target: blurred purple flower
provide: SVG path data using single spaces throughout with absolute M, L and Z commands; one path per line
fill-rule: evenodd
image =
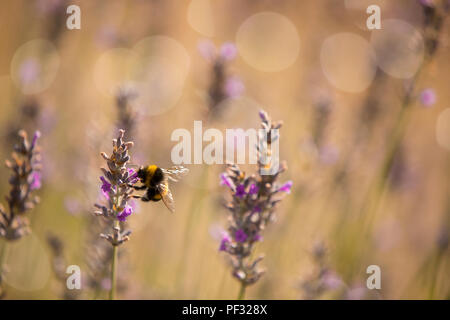
M 203 40 L 199 42 L 197 47 L 200 54 L 204 59 L 208 61 L 212 61 L 215 59 L 217 50 L 215 46 L 212 41 L 208 40 Z
M 36 2 L 36 6 L 39 13 L 44 14 L 53 13 L 60 9 L 64 4 L 64 0 L 37 0 Z
M 36 171 L 34 171 L 31 173 L 30 190 L 36 190 L 41 188 L 41 173 Z
M 39 74 L 40 68 L 40 67 L 36 59 L 32 58 L 27 58 L 21 65 L 19 69 L 19 76 L 20 82 L 24 85 L 28 85 L 36 81 L 37 78 Z
M 332 146 L 324 146 L 320 148 L 319 153 L 319 159 L 320 163 L 327 165 L 331 165 L 336 163 L 339 157 L 339 154 L 338 149 Z
M 96 33 L 95 40 L 96 44 L 101 47 L 108 47 L 106 48 L 114 47 L 119 41 L 119 37 L 116 28 L 113 26 L 103 26 L 97 34 Z
M 232 98 L 236 98 L 242 95 L 245 89 L 245 87 L 243 83 L 240 78 L 236 76 L 232 76 L 227 79 L 225 85 L 225 92 L 228 97 Z
M 133 209 L 130 205 L 126 205 L 123 211 L 118 215 L 117 214 L 117 219 L 122 222 L 125 222 L 127 217 L 131 215 L 133 213 Z
M 434 90 L 430 88 L 423 90 L 420 94 L 420 101 L 424 107 L 430 107 L 436 103 L 437 98 Z
M 419 0 L 419 3 L 424 6 L 430 7 L 434 6 L 434 1 L 432 0 Z
M 366 289 L 363 287 L 354 287 L 347 292 L 347 299 L 350 300 L 361 300 L 365 298 L 366 293 Z
M 287 192 L 285 193 L 290 194 L 292 186 L 293 186 L 293 182 L 291 181 L 289 181 L 285 183 L 278 189 L 279 193 L 280 191 L 283 192 Z
M 101 284 L 100 284 L 104 291 L 105 290 L 110 290 L 111 288 L 111 282 L 110 278 L 104 278 L 101 280 Z
M 337 289 L 343 285 L 343 281 L 342 280 L 335 272 L 331 271 L 327 271 L 323 276 L 323 282 L 327 289 L 333 290 Z
M 246 233 L 241 229 L 238 229 L 235 233 L 235 238 L 237 242 L 245 242 L 248 237 Z
M 79 212 L 80 212 L 81 208 L 80 202 L 79 200 L 74 198 L 66 197 L 64 200 L 64 206 L 67 211 L 71 214 L 73 215 Z
M 220 57 L 226 61 L 230 61 L 234 59 L 235 58 L 237 54 L 237 50 L 236 46 L 232 43 L 231 42 L 227 42 L 222 45 L 220 49 Z
M 242 198 L 246 195 L 245 186 L 242 184 L 237 186 L 235 195 L 240 198 Z

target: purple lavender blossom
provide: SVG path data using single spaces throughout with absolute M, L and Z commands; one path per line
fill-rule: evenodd
M 204 40 L 199 42 L 197 47 L 200 54 L 204 59 L 208 61 L 212 61 L 216 58 L 217 50 L 215 46 L 212 41 L 208 40 Z
M 291 180 L 289 181 L 288 181 L 281 186 L 278 190 L 280 192 L 287 192 L 285 193 L 290 194 L 292 186 L 293 186 L 293 182 Z
M 41 173 L 37 171 L 33 171 L 31 174 L 30 179 L 31 177 L 30 184 L 30 190 L 37 190 L 41 188 Z
M 246 195 L 245 186 L 242 184 L 237 186 L 235 195 L 240 198 L 242 198 Z
M 111 184 L 102 176 L 101 175 L 100 179 L 102 182 L 101 189 L 102 193 L 105 197 L 105 198 L 109 199 L 109 194 L 111 190 Z
M 237 242 L 244 242 L 246 241 L 248 237 L 246 233 L 241 229 L 238 229 L 235 233 L 235 238 Z
M 227 246 L 231 241 L 230 237 L 229 236 L 225 231 L 222 236 L 222 239 L 220 244 L 219 251 L 227 251 Z
M 279 191 L 289 193 L 292 186 L 292 180 L 280 187 L 277 182 L 279 175 L 287 169 L 285 162 L 281 163 L 275 175 L 260 175 L 263 163 L 257 162 L 257 174 L 248 175 L 235 164 L 228 164 L 226 172 L 220 175 L 222 185 L 233 186 L 230 193 L 232 198 L 226 204 L 226 208 L 230 211 L 228 232 L 231 236 L 222 242 L 221 246 L 229 255 L 233 269 L 232 274 L 241 284 L 241 290 L 240 297 L 242 297 L 246 287 L 257 282 L 265 272 L 257 266 L 264 257 L 260 255 L 256 258 L 251 257 L 255 242 L 261 241 L 263 231 L 274 218 L 276 205 L 281 199 L 271 196 Z M 262 121 L 261 128 L 266 131 L 281 127 L 281 122 L 273 123 L 267 114 L 263 110 L 259 114 Z M 258 157 L 267 153 L 267 147 L 272 140 L 256 145 Z
M 257 194 L 259 190 L 259 187 L 255 184 L 251 184 L 251 186 L 250 186 L 248 194 L 251 195 Z
M 227 96 L 231 98 L 236 98 L 242 95 L 245 90 L 245 87 L 243 83 L 239 77 L 235 76 L 230 76 L 232 77 L 228 77 L 225 83 L 225 87 L 224 89 Z
M 40 131 L 36 131 L 33 136 L 31 144 L 31 149 L 35 149 L 34 148 L 36 145 L 37 140 L 41 137 L 41 135 Z
M 232 43 L 231 42 L 227 42 L 222 45 L 220 49 L 220 57 L 226 61 L 230 61 L 234 59 L 235 58 L 237 54 L 237 50 L 236 46 Z
M 134 184 L 139 181 L 138 175 L 136 170 L 132 169 L 128 169 L 129 179 L 130 184 Z
M 423 90 L 420 94 L 420 101 L 424 107 L 429 107 L 433 106 L 436 102 L 437 98 L 434 90 L 430 88 Z
M 8 204 L 8 209 L 5 209 L 0 203 L 0 237 L 9 241 L 19 239 L 29 233 L 29 222 L 25 212 L 34 208 L 39 203 L 39 199 L 33 195 L 33 191 L 41 188 L 41 175 L 40 171 L 42 166 L 39 149 L 35 144 L 33 148 L 27 134 L 23 129 L 18 132 L 19 140 L 14 146 L 14 150 L 11 156 L 12 160 L 6 160 L 4 165 L 12 171 L 9 181 L 11 187 L 9 194 L 5 197 Z
M 255 234 L 255 236 L 253 238 L 254 241 L 262 241 L 262 236 L 258 233 L 259 234 Z
M 262 211 L 261 207 L 257 205 L 253 207 L 252 212 L 253 213 L 261 213 Z
M 122 222 L 125 222 L 127 217 L 131 215 L 133 213 L 133 209 L 130 205 L 126 205 L 126 206 L 122 212 L 117 215 L 117 219 Z
M 220 173 L 220 185 L 225 185 L 231 189 L 234 190 L 234 186 L 231 180 L 226 174 L 222 173 L 221 175 Z

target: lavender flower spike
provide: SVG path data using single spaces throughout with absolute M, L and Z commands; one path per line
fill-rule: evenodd
M 4 237 L 7 240 L 15 240 L 20 238 L 29 233 L 28 221 L 24 214 L 35 206 L 39 201 L 39 197 L 33 196 L 33 192 L 41 187 L 41 173 L 40 150 L 37 144 L 37 140 L 40 134 L 38 132 L 34 134 L 31 144 L 25 131 L 21 130 L 19 133 L 20 142 L 14 146 L 14 151 L 12 154 L 12 160 L 6 161 L 6 165 L 12 172 L 9 182 L 11 186 L 10 192 L 6 199 L 9 208 L 7 211 L 0 203 L 0 237 Z
M 246 287 L 258 281 L 265 271 L 258 268 L 258 263 L 262 260 L 262 256 L 252 260 L 251 255 L 255 243 L 262 240 L 262 234 L 268 224 L 273 221 L 275 208 L 282 195 L 290 192 L 293 184 L 291 180 L 280 186 L 277 182 L 279 175 L 286 170 L 286 166 L 283 162 L 273 175 L 261 175 L 263 164 L 258 162 L 255 175 L 247 176 L 237 165 L 229 164 L 226 171 L 220 177 L 222 185 L 228 186 L 231 200 L 227 202 L 226 206 L 230 213 L 228 219 L 229 223 L 227 236 L 223 238 L 219 249 L 231 257 L 232 274 L 241 284 L 239 299 L 243 299 Z M 273 123 L 266 112 L 260 111 L 259 115 L 262 121 L 263 129 L 268 130 L 281 127 L 281 123 Z M 259 156 L 267 153 L 266 146 L 270 145 L 271 140 L 264 143 L 257 143 L 257 152 Z M 261 140 L 269 137 L 260 137 Z
M 30 232 L 29 225 L 29 221 L 26 214 L 39 202 L 39 198 L 33 195 L 34 191 L 41 187 L 41 177 L 40 172 L 41 168 L 40 155 L 40 149 L 37 143 L 39 133 L 34 134 L 31 144 L 25 131 L 21 130 L 19 134 L 20 141 L 14 147 L 11 159 L 6 161 L 6 165 L 11 171 L 11 175 L 8 181 L 10 185 L 10 192 L 6 197 L 7 209 L 0 203 L 0 238 L 4 238 L 3 251 L 9 246 L 9 242 L 19 239 L 26 235 Z M 0 290 L 0 299 L 5 293 L 2 283 L 5 269 L 4 260 L 0 258 Z
M 106 161 L 108 170 L 101 167 L 103 174 L 100 178 L 102 182 L 100 188 L 107 200 L 106 205 L 96 204 L 95 207 L 99 209 L 96 214 L 112 221 L 125 221 L 128 216 L 132 214 L 132 207 L 127 203 L 131 200 L 133 189 L 129 186 L 134 183 L 136 178 L 134 170 L 130 170 L 127 165 L 131 158 L 128 153 L 129 149 L 133 146 L 133 142 L 123 142 L 125 131 L 120 129 L 118 138 L 113 140 L 113 150 L 110 157 L 105 153 L 100 154 Z M 116 225 L 113 229 L 110 235 L 101 234 L 101 236 L 110 242 L 114 246 L 118 246 L 129 239 L 130 231 L 121 232 L 120 225 Z

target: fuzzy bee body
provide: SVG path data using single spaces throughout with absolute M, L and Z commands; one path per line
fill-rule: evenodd
M 136 174 L 143 186 L 131 186 L 137 190 L 147 190 L 143 196 L 134 196 L 135 198 L 139 198 L 145 202 L 152 201 L 156 202 L 162 200 L 168 209 L 172 212 L 174 212 L 174 202 L 172 194 L 169 188 L 168 181 L 171 180 L 176 182 L 180 177 L 188 172 L 186 168 L 179 166 L 172 167 L 168 169 L 163 169 L 155 165 L 141 166 Z

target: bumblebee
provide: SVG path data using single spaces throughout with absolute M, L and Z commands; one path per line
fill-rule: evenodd
M 181 166 L 174 166 L 168 169 L 164 169 L 154 165 L 150 165 L 146 166 L 142 166 L 138 169 L 137 176 L 142 185 L 138 186 L 134 185 L 129 185 L 136 190 L 146 190 L 145 194 L 141 196 L 133 196 L 134 198 L 138 198 L 145 202 L 152 201 L 156 202 L 162 200 L 165 205 L 171 212 L 175 211 L 173 196 L 169 188 L 169 180 L 175 182 L 179 181 L 180 178 L 188 172 L 188 169 Z

